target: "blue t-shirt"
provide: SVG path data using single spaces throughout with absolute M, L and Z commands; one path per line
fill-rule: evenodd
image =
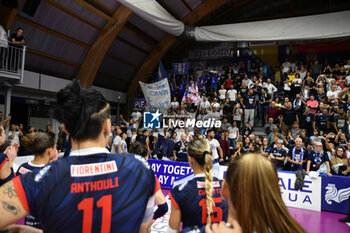
M 147 203 L 156 190 L 156 183 L 154 174 L 149 165 L 141 156 L 132 154 L 110 154 L 106 148 L 88 148 L 72 152 L 69 157 L 53 162 L 39 171 L 35 170 L 25 175 L 18 176 L 12 180 L 24 208 L 41 221 L 44 232 L 126 232 L 138 232 L 143 219 Z
M 246 109 L 253 109 L 255 108 L 254 104 L 255 96 L 253 95 L 248 95 L 248 94 L 244 96 L 244 104 Z
M 183 184 L 177 186 L 173 188 L 169 194 L 171 199 L 172 203 L 176 208 L 181 210 L 181 220 L 183 224 L 183 228 L 190 227 L 200 227 L 206 224 L 207 219 L 206 206 L 205 183 L 205 176 L 206 175 L 202 174 L 197 175 L 191 180 Z M 216 223 L 227 220 L 228 210 L 227 202 L 221 197 L 221 189 L 222 181 L 213 176 L 213 196 L 212 198 L 215 204 L 215 206 L 211 215 L 211 219 L 212 223 Z
M 279 151 L 277 148 L 273 148 L 271 151 L 272 155 L 278 158 L 284 157 L 285 159 L 286 155 L 286 152 L 282 147 Z M 274 167 L 279 168 L 283 167 L 283 162 L 285 162 L 280 160 L 274 159 L 273 158 L 272 163 L 276 166 Z
M 175 147 L 177 159 L 176 161 L 181 162 L 188 162 L 187 156 L 187 147 L 189 146 L 189 142 L 188 141 L 182 142 L 181 140 L 179 141 L 175 144 Z M 186 148 L 184 148 L 185 146 Z
M 216 88 L 218 85 L 218 76 L 217 75 L 215 76 L 211 76 L 211 86 L 212 88 Z

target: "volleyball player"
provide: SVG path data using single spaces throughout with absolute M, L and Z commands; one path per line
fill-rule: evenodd
M 184 231 L 190 231 L 191 228 L 202 228 L 206 223 L 215 222 L 226 221 L 227 217 L 227 203 L 221 196 L 221 180 L 212 177 L 212 169 L 213 165 L 210 145 L 208 141 L 203 139 L 191 141 L 188 148 L 188 160 L 190 165 L 194 172 L 194 178 L 191 180 L 181 185 L 174 187 L 169 194 L 172 203 L 168 229 L 167 233 L 175 233 L 179 229 L 181 221 L 183 224 Z
M 0 153 L 0 186 L 12 179 L 14 177 L 14 173 L 12 167 L 13 161 L 17 155 L 17 151 L 15 147 L 13 146 L 9 146 L 5 149 L 4 153 Z M 2 125 L 0 125 L 0 146 L 4 144 L 5 142 L 6 136 L 5 131 Z
M 231 233 L 264 233 L 271 232 L 275 233 L 279 232 L 288 233 L 307 233 L 291 216 L 282 199 L 277 173 L 272 163 L 269 162 L 268 159 L 259 154 L 246 154 L 241 159 L 231 162 L 226 173 L 226 178 L 223 187 L 223 196 L 228 200 L 229 210 L 228 223 L 212 224 L 214 226 L 206 225 L 206 233 L 220 233 L 224 232 Z
M 55 118 L 64 124 L 64 129 L 71 138 L 72 142 L 72 151 L 68 157 L 49 164 L 39 171 L 35 171 L 17 177 L 0 187 L 0 229 L 26 216 L 30 213 L 41 222 L 44 232 L 63 232 L 67 233 L 74 232 L 144 232 L 148 231 L 153 215 L 155 180 L 154 174 L 145 160 L 140 156 L 127 154 L 113 155 L 105 148 L 111 127 L 110 116 L 110 106 L 102 94 L 92 89 L 81 88 L 77 80 L 57 93 L 57 103 L 53 112 Z
M 16 173 L 18 175 L 23 175 L 33 171 L 33 170 L 42 168 L 48 164 L 51 161 L 58 158 L 58 153 L 56 147 L 55 138 L 46 133 L 40 133 L 35 135 L 27 134 L 21 138 L 21 146 L 24 146 L 26 149 L 34 154 L 34 159 L 21 165 L 18 169 Z M 31 215 L 28 215 L 25 219 L 25 225 L 27 225 L 41 229 L 40 222 Z

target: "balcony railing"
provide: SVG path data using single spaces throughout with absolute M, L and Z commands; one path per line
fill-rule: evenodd
M 12 80 L 17 79 L 22 84 L 24 70 L 25 58 L 26 46 L 20 46 L 4 40 L 0 40 L 0 77 L 4 77 Z

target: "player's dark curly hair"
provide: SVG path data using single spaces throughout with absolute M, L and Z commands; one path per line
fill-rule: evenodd
M 110 106 L 107 101 L 101 93 L 91 88 L 82 88 L 77 80 L 74 80 L 73 82 L 62 89 L 57 94 L 57 103 L 53 111 L 53 117 L 65 125 L 65 127 L 73 139 L 83 140 L 86 139 L 96 139 L 101 132 L 103 123 L 110 115 Z

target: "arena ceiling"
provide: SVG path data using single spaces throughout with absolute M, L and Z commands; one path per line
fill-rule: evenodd
M 17 27 L 23 28 L 27 46 L 26 69 L 67 79 L 77 78 L 86 86 L 94 85 L 125 92 L 132 98 L 138 86 L 138 80 L 147 81 L 150 73 L 155 69 L 159 60 L 166 55 L 170 56 L 184 49 L 187 43 L 164 32 L 141 18 L 115 0 L 41 0 L 39 5 L 33 17 L 23 12 L 23 6 L 27 0 L 19 0 L 19 9 L 2 8 L 0 12 L 8 11 L 5 23 L 5 28 L 11 28 L 11 32 L 15 31 Z M 185 24 L 199 26 L 291 17 L 350 10 L 349 0 L 321 0 L 315 1 L 293 0 L 155 0 L 177 19 L 182 20 Z

